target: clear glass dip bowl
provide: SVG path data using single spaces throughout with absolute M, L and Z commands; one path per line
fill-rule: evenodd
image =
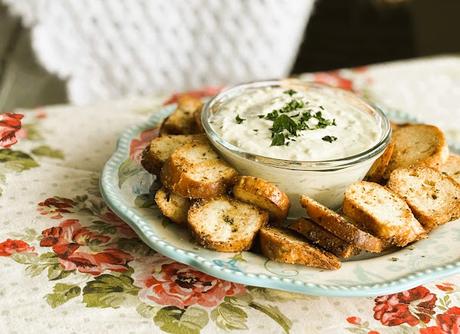
M 354 94 L 350 92 L 324 85 L 291 79 L 255 82 L 236 86 L 225 90 L 207 102 L 203 110 L 201 118 L 204 129 L 210 141 L 225 160 L 238 170 L 241 175 L 249 175 L 262 178 L 275 184 L 289 196 L 291 202 L 290 217 L 304 216 L 305 212 L 298 203 L 300 195 L 305 194 L 331 208 L 336 209 L 342 205 L 345 189 L 352 183 L 363 179 L 373 163 L 383 152 L 390 141 L 391 129 L 389 121 L 381 110 L 369 104 Z M 324 92 L 328 95 L 339 94 L 359 109 L 372 115 L 377 125 L 380 129 L 380 135 L 376 144 L 364 151 L 354 155 L 338 159 L 315 161 L 303 161 L 285 160 L 249 153 L 221 138 L 209 122 L 211 116 L 220 110 L 227 100 L 247 91 L 266 87 L 280 87 L 287 89 L 312 89 Z

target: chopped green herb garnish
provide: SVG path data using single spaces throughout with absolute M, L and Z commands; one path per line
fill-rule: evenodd
M 292 89 L 289 89 L 283 92 L 283 93 L 288 95 L 291 96 L 297 93 L 298 92 Z
M 265 117 L 265 119 L 274 121 L 278 116 L 278 111 L 276 110 L 271 111 L 273 112 L 268 113 Z
M 336 126 L 336 119 L 328 119 L 323 116 L 322 111 L 325 107 L 321 106 L 317 107 L 321 110 L 312 111 L 312 108 L 305 110 L 308 101 L 293 98 L 279 109 L 275 109 L 264 115 L 257 115 L 259 118 L 269 120 L 273 122 L 271 129 L 270 127 L 272 141 L 270 146 L 277 146 L 288 145 L 292 141 L 296 140 L 292 138 L 299 136 L 299 132 L 305 130 L 314 130 L 326 128 L 328 126 Z M 338 139 L 333 136 L 326 136 L 321 139 L 330 142 L 332 142 Z M 292 97 L 297 92 L 291 89 L 282 92 Z M 298 111 L 300 112 L 289 114 L 294 111 Z M 237 122 L 241 123 L 238 119 L 237 115 Z M 312 118 L 314 122 L 309 122 Z
M 337 140 L 337 137 L 333 136 L 331 136 L 327 135 L 327 136 L 322 137 L 322 140 L 331 143 Z
M 246 120 L 246 119 L 241 118 L 238 114 L 235 118 L 235 122 L 236 120 L 237 124 L 241 124 L 242 122 Z
M 287 115 L 283 114 L 276 118 L 273 123 L 272 132 L 277 133 L 284 132 L 282 131 L 287 130 L 290 134 L 295 135 L 297 134 L 297 130 L 298 126 L 296 122 L 290 117 Z
M 283 146 L 285 143 L 285 137 L 283 133 L 277 133 L 273 135 L 272 139 L 271 146 Z

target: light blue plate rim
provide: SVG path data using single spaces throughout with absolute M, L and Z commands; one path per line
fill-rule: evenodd
M 161 239 L 145 226 L 149 225 L 137 214 L 126 205 L 122 199 L 121 191 L 118 187 L 118 169 L 128 156 L 131 140 L 137 137 L 140 131 L 154 127 L 176 107 L 172 105 L 164 108 L 150 117 L 148 121 L 131 127 L 123 132 L 117 143 L 115 151 L 103 168 L 100 180 L 100 187 L 103 198 L 109 207 L 136 232 L 143 242 L 156 251 L 178 262 L 189 265 L 205 273 L 221 279 L 247 285 L 269 288 L 320 296 L 347 297 L 366 297 L 394 293 L 406 290 L 422 284 L 428 283 L 460 272 L 460 259 L 443 266 L 437 266 L 421 271 L 416 271 L 399 279 L 375 284 L 360 284 L 348 286 L 310 283 L 305 281 L 271 275 L 246 273 L 217 265 L 195 253 L 178 248 Z M 389 117 L 396 120 L 417 122 L 417 120 L 413 117 L 399 111 L 389 113 Z M 456 151 L 460 151 L 460 143 L 456 143 L 450 147 Z

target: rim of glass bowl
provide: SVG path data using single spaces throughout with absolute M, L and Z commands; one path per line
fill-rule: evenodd
M 218 144 L 227 150 L 245 159 L 273 167 L 287 169 L 309 171 L 325 171 L 336 170 L 354 166 L 360 163 L 368 160 L 383 152 L 390 141 L 391 133 L 391 128 L 389 120 L 381 109 L 376 106 L 369 103 L 353 93 L 348 91 L 326 85 L 295 79 L 278 80 L 259 81 L 241 84 L 230 87 L 221 92 L 209 100 L 205 105 L 201 114 L 201 120 L 206 134 L 214 145 Z M 381 134 L 377 143 L 369 149 L 354 155 L 338 159 L 324 160 L 288 160 L 269 157 L 243 151 L 238 147 L 222 139 L 214 130 L 209 122 L 211 112 L 215 105 L 230 97 L 236 96 L 245 90 L 249 89 L 265 87 L 282 87 L 291 88 L 296 86 L 309 87 L 317 87 L 338 90 L 352 95 L 371 110 L 375 113 L 379 125 L 381 129 Z

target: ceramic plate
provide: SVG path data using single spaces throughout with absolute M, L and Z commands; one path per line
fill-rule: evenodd
M 204 249 L 195 244 L 186 229 L 168 221 L 162 216 L 157 208 L 152 206 L 153 198 L 149 191 L 154 178 L 129 158 L 130 143 L 134 139 L 139 139 L 142 132 L 157 126 L 175 107 L 171 106 L 155 114 L 145 123 L 126 130 L 118 141 L 117 149 L 105 165 L 101 179 L 101 188 L 104 198 L 113 211 L 132 227 L 145 243 L 160 253 L 175 260 L 192 266 L 208 274 L 230 281 L 251 285 L 303 293 L 313 295 L 338 296 L 370 296 L 398 292 L 449 275 L 460 272 L 460 226 L 459 221 L 449 223 L 432 232 L 428 239 L 416 243 L 406 248 L 376 256 L 363 256 L 344 262 L 341 269 L 334 271 L 327 271 L 301 266 L 277 263 L 251 252 L 233 253 L 221 253 Z M 399 113 L 388 115 L 393 119 L 408 121 L 415 120 Z

